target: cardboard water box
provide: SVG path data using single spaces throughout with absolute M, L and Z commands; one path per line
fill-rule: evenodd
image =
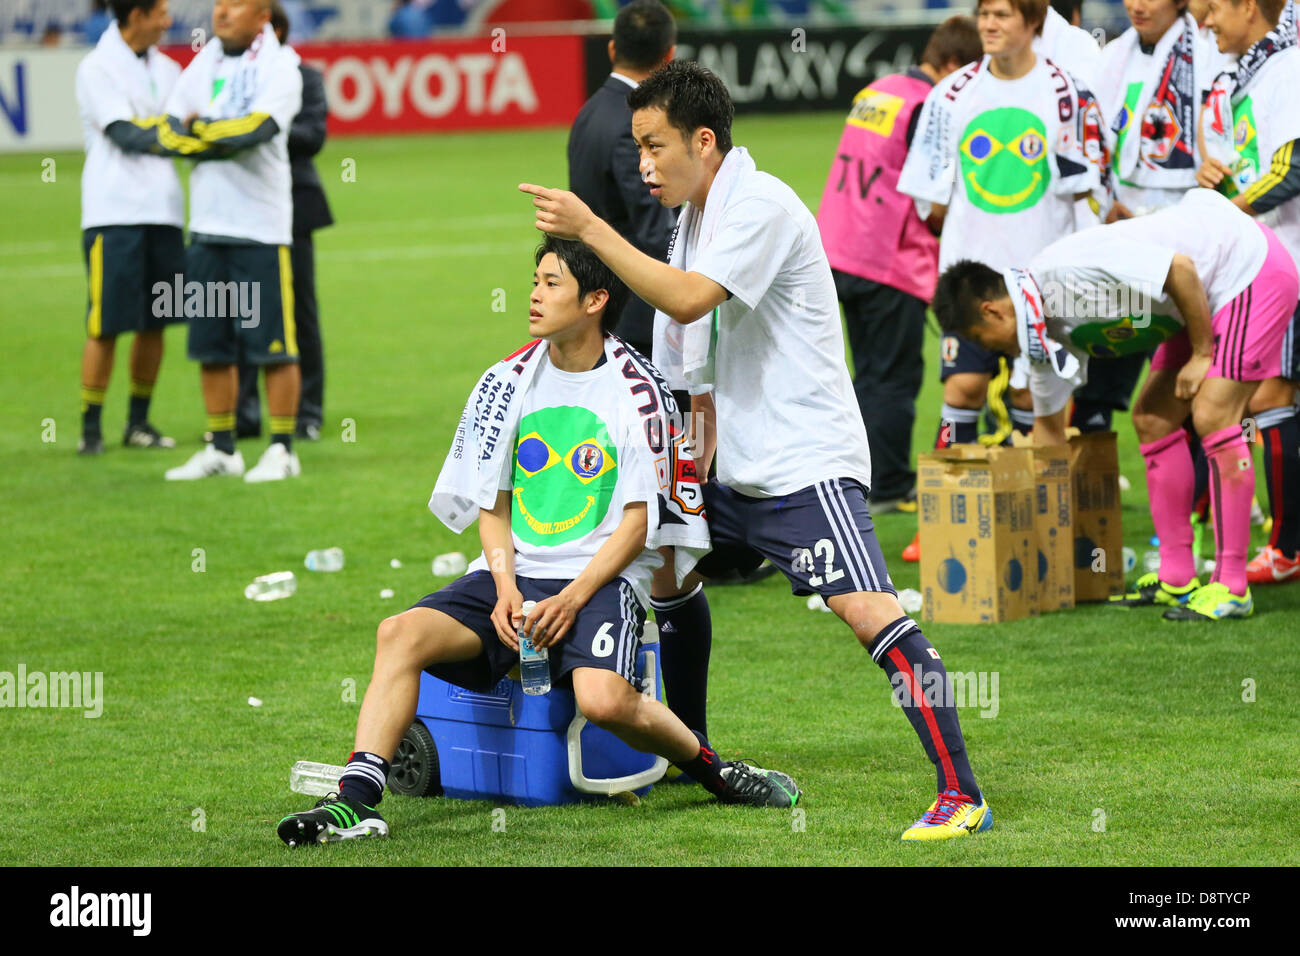
M 1072 478 L 1072 455 L 1069 446 L 1033 446 L 1031 438 L 1016 433 L 1012 439 L 1016 447 L 1028 448 L 1033 452 L 1035 471 L 1035 529 L 1037 541 L 1037 571 L 1039 587 L 1039 609 L 1044 612 L 1071 609 L 1075 604 L 1074 581 L 1074 490 Z
M 1079 435 L 1070 439 L 1071 469 L 1074 492 L 1074 586 L 1076 602 L 1105 601 L 1109 595 L 1122 593 L 1124 586 L 1123 557 L 1123 538 L 1120 506 L 1118 453 L 1115 432 Z
M 921 579 L 925 620 L 960 623 L 1008 621 L 1039 614 L 1037 542 L 1034 527 L 1036 481 L 1033 453 L 1027 449 L 958 445 L 918 457 L 918 508 L 921 542 Z

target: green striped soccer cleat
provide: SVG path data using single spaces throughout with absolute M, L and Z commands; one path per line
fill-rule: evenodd
M 314 809 L 290 815 L 282 819 L 277 826 L 277 835 L 291 848 L 307 844 L 317 844 L 369 837 L 386 837 L 389 831 L 386 823 L 376 810 L 349 798 L 332 793 L 318 801 Z

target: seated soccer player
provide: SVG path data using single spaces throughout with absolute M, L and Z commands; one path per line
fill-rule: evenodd
M 459 533 L 477 516 L 483 551 L 466 575 L 379 626 L 375 667 L 358 719 L 355 744 L 337 794 L 280 821 L 277 832 L 288 845 L 387 835 L 388 826 L 376 810 L 398 742 L 414 718 L 422 670 L 469 689 L 489 690 L 518 662 L 517 629 L 521 623 L 537 647 L 548 649 L 553 686 L 570 685 L 583 716 L 636 749 L 668 758 L 723 802 L 791 808 L 801 793 L 786 774 L 722 762 L 706 742 L 657 700 L 642 695 L 632 682 L 652 574 L 661 562 L 657 547 L 671 547 L 683 577 L 710 545 L 703 515 L 680 509 L 670 495 L 682 481 L 696 481 L 684 435 L 664 427 L 674 401 L 655 369 L 605 329 L 618 317 L 626 289 L 589 249 L 579 243 L 548 237 L 537 253 L 527 330 L 536 340 L 487 370 L 472 393 L 429 505 L 434 514 Z M 656 458 L 679 480 L 661 490 Z M 539 602 L 525 621 L 521 612 L 525 599 Z
M 1146 464 L 1151 513 L 1160 544 L 1160 569 L 1137 579 L 1135 591 L 1110 599 L 1120 606 L 1167 605 L 1166 620 L 1212 621 L 1254 613 L 1245 567 L 1255 475 L 1241 424 L 1258 383 L 1278 374 L 1282 344 L 1300 288 L 1296 267 L 1275 234 L 1213 191 L 1195 188 L 1177 204 L 1150 215 L 1089 229 L 1053 243 L 1022 268 L 997 272 L 973 261 L 959 262 L 941 276 L 934 306 L 941 328 L 966 333 L 986 347 L 1029 356 L 1035 411 L 1034 439 L 1042 445 L 1064 442 L 1065 409 L 1072 389 L 1085 380 L 1089 355 L 1122 355 L 1158 346 L 1132 416 Z M 1208 459 L 1217 548 L 1214 578 L 1202 588 L 1195 572 L 1191 523 L 1195 480 L 1184 422 L 1190 413 Z

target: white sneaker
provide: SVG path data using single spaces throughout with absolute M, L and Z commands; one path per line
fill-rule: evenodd
M 165 474 L 166 481 L 196 480 L 212 476 L 239 476 L 245 472 L 245 464 L 241 454 L 237 451 L 232 454 L 225 453 L 208 444 L 200 451 L 195 453 L 185 464 L 168 470 Z
M 302 472 L 297 454 L 288 451 L 283 444 L 273 441 L 263 453 L 255 466 L 244 475 L 244 481 L 252 483 L 275 481 L 297 476 Z

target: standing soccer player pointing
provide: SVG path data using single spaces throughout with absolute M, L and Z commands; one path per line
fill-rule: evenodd
M 836 292 L 815 219 L 788 185 L 756 169 L 746 150 L 730 143 L 733 104 L 723 82 L 695 62 L 670 62 L 629 95 L 643 178 L 663 206 L 685 204 L 668 264 L 639 252 L 570 192 L 526 184 L 518 188 L 534 196 L 537 228 L 552 235 L 580 238 L 637 294 L 683 328 L 682 368 L 696 393 L 711 390 L 717 411 L 718 480 L 703 485 L 713 545 L 740 545 L 760 552 L 783 570 L 797 594 L 818 593 L 846 623 L 899 690 L 904 709 L 938 772 L 938 799 L 902 838 L 920 840 L 944 839 L 990 828 L 993 818 L 972 773 L 954 706 L 927 700 L 921 686 L 948 686 L 948 676 L 938 654 L 898 603 L 865 505 L 871 467 L 867 439 L 846 365 Z M 707 475 L 709 454 L 698 471 Z

